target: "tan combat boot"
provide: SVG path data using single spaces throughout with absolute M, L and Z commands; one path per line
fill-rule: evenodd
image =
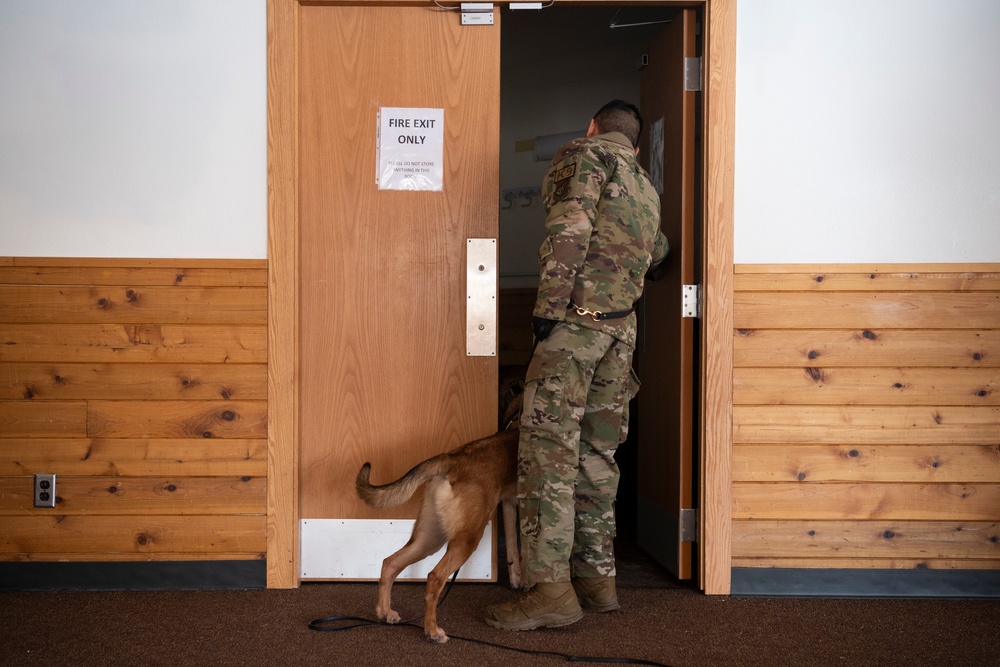
M 584 615 L 571 582 L 537 583 L 530 593 L 517 602 L 490 606 L 487 610 L 485 617 L 486 623 L 493 627 L 508 630 L 528 630 L 544 627 L 559 627 L 571 624 L 581 619 Z
M 582 607 L 599 612 L 605 612 L 620 609 L 617 598 L 615 581 L 615 577 L 597 577 L 595 578 L 573 578 L 572 584 Z

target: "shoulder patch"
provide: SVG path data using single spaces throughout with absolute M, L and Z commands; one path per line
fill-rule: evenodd
M 553 174 L 552 180 L 557 182 L 571 177 L 575 174 L 576 168 L 576 164 L 572 164 L 567 166 L 560 169 Z

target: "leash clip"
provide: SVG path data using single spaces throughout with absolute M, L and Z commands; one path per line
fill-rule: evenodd
M 583 316 L 589 315 L 594 321 L 601 321 L 603 318 L 603 313 L 600 311 L 592 311 L 583 307 L 575 306 L 575 310 L 578 315 Z

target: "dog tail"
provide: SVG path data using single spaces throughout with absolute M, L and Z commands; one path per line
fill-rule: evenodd
M 407 501 L 416 491 L 423 484 L 442 472 L 439 457 L 434 457 L 417 465 L 396 481 L 383 485 L 372 485 L 369 481 L 371 464 L 367 462 L 361 467 L 357 476 L 355 485 L 357 496 L 370 506 L 381 509 L 395 507 Z

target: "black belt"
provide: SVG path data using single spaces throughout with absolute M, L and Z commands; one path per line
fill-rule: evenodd
M 616 319 L 623 318 L 631 314 L 635 309 L 635 305 L 624 311 L 609 312 L 595 311 L 578 306 L 570 301 L 568 308 L 575 311 L 579 316 L 589 316 L 595 321 L 601 321 L 611 319 Z

